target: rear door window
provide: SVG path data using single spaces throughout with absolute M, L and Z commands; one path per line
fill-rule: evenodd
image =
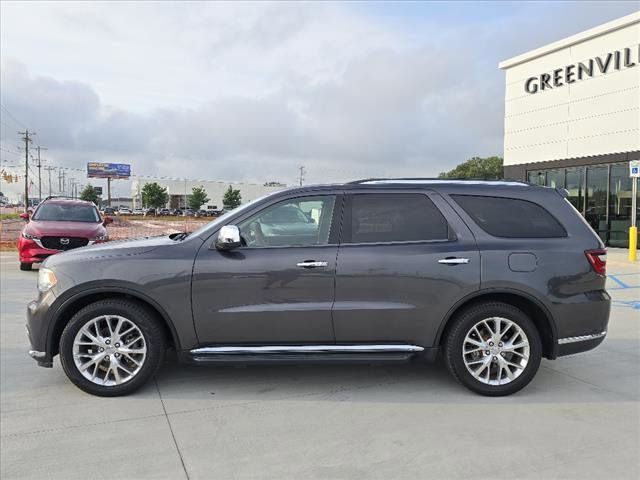
M 450 195 L 473 220 L 476 224 L 489 234 L 496 237 L 517 238 L 554 238 L 567 236 L 566 230 L 548 211 L 538 204 L 525 200 L 512 198 L 468 195 Z
M 347 217 L 351 220 L 347 223 L 343 236 L 343 243 L 376 243 L 448 240 L 448 225 L 446 219 L 430 199 L 425 194 L 383 194 L 355 194 L 351 196 L 350 204 L 347 208 Z

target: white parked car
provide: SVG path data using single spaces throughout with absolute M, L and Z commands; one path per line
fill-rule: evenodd
M 144 212 L 143 209 L 140 208 L 136 208 L 132 210 L 133 215 L 143 215 Z
M 124 207 L 120 207 L 117 213 L 121 215 L 130 215 L 133 213 L 131 209 L 129 208 Z

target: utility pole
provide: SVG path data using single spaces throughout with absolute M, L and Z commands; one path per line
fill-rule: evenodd
M 299 169 L 300 172 L 299 177 L 299 182 L 300 186 L 302 186 L 304 181 L 305 169 L 305 167 L 304 166 L 300 166 Z
M 107 206 L 111 207 L 111 177 L 107 177 Z
M 49 191 L 48 196 L 51 197 L 52 195 L 51 175 L 51 169 L 52 171 L 55 167 L 48 165 L 50 166 L 45 166 L 44 169 L 45 170 L 48 172 L 48 189 Z
M 29 168 L 29 144 L 33 140 L 29 137 L 36 135 L 34 132 L 30 132 L 27 128 L 24 132 L 18 132 L 19 135 L 24 135 L 22 139 L 24 140 L 25 144 L 25 170 L 24 203 L 25 203 L 24 210 L 26 214 L 28 212 L 29 204 L 29 182 L 28 178 Z
M 47 149 L 40 146 L 36 147 L 38 158 L 37 157 L 38 162 L 37 166 L 38 170 L 38 184 L 39 202 L 43 201 L 42 200 L 42 195 L 41 174 L 41 166 L 42 168 L 41 161 L 41 150 L 45 150 Z

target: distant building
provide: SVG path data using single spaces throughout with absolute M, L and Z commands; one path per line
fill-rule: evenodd
M 640 158 L 640 11 L 501 62 L 498 67 L 505 71 L 504 177 L 568 189 L 570 201 L 609 246 L 628 247 L 628 231 L 631 215 L 631 181 L 629 177 L 629 162 Z
M 225 191 L 230 187 L 240 190 L 242 204 L 273 192 L 281 190 L 287 186 L 274 182 L 266 184 L 239 183 L 218 181 L 196 180 L 149 179 L 136 177 L 132 177 L 132 190 L 133 204 L 134 208 L 143 207 L 141 196 L 142 189 L 146 183 L 150 183 L 154 182 L 167 189 L 169 196 L 169 200 L 166 206 L 168 208 L 185 208 L 188 203 L 188 197 L 191 193 L 194 187 L 203 187 L 207 193 L 210 200 L 200 208 L 206 209 L 209 208 L 215 209 L 219 209 L 223 208 L 223 198 Z

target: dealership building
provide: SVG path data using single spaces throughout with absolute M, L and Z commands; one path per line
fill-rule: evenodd
M 568 190 L 571 203 L 580 211 L 607 245 L 628 247 L 628 230 L 630 225 L 632 185 L 629 175 L 629 161 L 640 159 L 640 12 L 629 15 L 501 62 L 498 66 L 506 73 L 505 99 L 504 170 L 505 177 Z
M 133 201 L 133 208 L 143 207 L 141 191 L 145 184 L 154 182 L 167 189 L 168 197 L 167 208 L 184 208 L 188 203 L 188 198 L 194 187 L 203 187 L 210 201 L 201 207 L 205 209 L 210 208 L 215 209 L 223 207 L 223 196 L 229 186 L 240 191 L 242 204 L 270 193 L 286 188 L 286 185 L 273 182 L 266 184 L 240 183 L 206 180 L 189 180 L 158 178 L 144 178 L 133 176 L 131 186 L 131 193 Z

